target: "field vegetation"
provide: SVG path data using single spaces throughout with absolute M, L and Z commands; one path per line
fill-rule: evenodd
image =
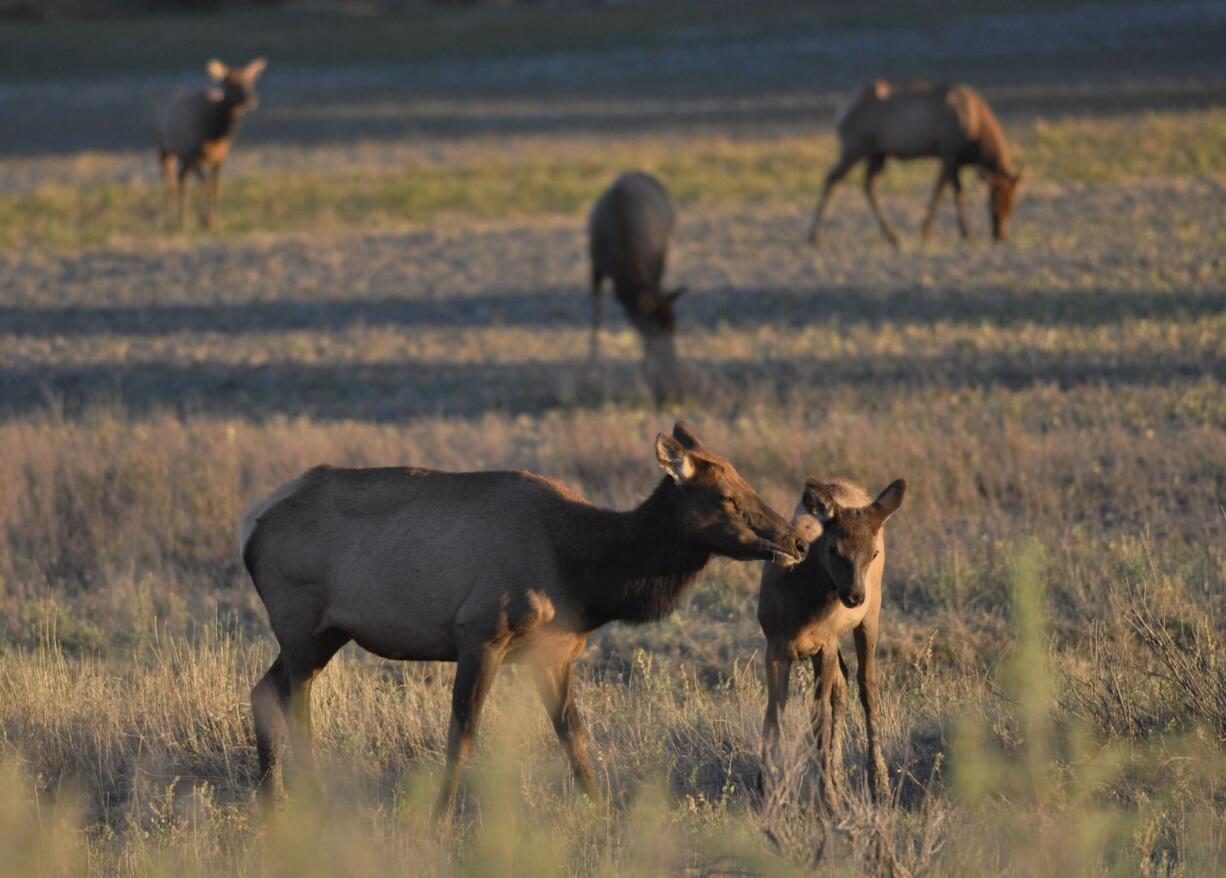
M 398 141 L 367 132 L 360 78 L 335 85 L 360 107 L 350 136 L 313 144 L 275 140 L 276 102 L 260 107 L 266 139 L 240 140 L 222 201 L 223 233 L 166 231 L 150 154 L 91 147 L 86 132 L 58 155 L 0 153 L 0 874 L 75 875 L 555 874 L 1206 875 L 1226 871 L 1226 223 L 1226 117 L 1219 106 L 1080 107 L 1063 90 L 1060 116 L 1018 108 L 1004 123 L 1031 175 L 1007 246 L 988 244 L 982 186 L 966 175 L 976 240 L 958 242 L 948 203 L 929 246 L 914 238 L 936 168 L 892 164 L 883 201 L 907 236 L 901 253 L 883 245 L 856 184 L 837 195 L 822 251 L 800 243 L 833 143 L 828 116 L 738 130 L 656 128 L 610 97 L 562 105 L 549 130 Z M 236 553 L 237 522 L 247 504 L 312 464 L 410 464 L 449 469 L 526 468 L 565 480 L 599 503 L 627 509 L 656 484 L 652 438 L 683 415 L 781 511 L 791 511 L 807 475 L 849 475 L 875 491 L 899 475 L 910 483 L 905 505 L 889 523 L 880 669 L 891 802 L 873 807 L 862 774 L 862 718 L 852 698 L 847 755 L 852 794 L 835 814 L 817 808 L 803 668 L 786 718 L 786 783 L 764 802 L 753 793 L 763 704 L 755 565 L 715 561 L 674 616 L 653 626 L 602 629 L 579 662 L 579 703 L 591 727 L 604 799 L 579 799 L 527 675 L 504 671 L 494 689 L 452 834 L 437 834 L 427 814 L 442 765 L 452 666 L 383 663 L 348 646 L 316 684 L 314 717 L 326 796 L 294 795 L 270 816 L 258 809 L 248 691 L 274 655 L 265 617 Z M 681 227 L 667 278 L 691 288 L 678 307 L 685 391 L 667 411 L 650 406 L 633 331 L 611 311 L 601 365 L 586 364 L 589 311 L 582 220 L 588 201 L 626 167 L 654 169 L 677 194 Z M 131 61 L 95 59 L 115 87 L 180 58 L 181 20 L 142 22 L 168 42 Z M 0 69 L 6 95 L 72 103 L 71 69 Z M 520 54 L 587 45 L 548 10 L 527 11 Z M 548 100 L 493 96 L 480 106 L 533 117 Z M 779 12 L 737 39 L 771 39 L 801 25 Z M 75 26 L 36 31 L 44 47 L 81 41 Z M 661 28 L 669 45 L 694 17 L 681 6 Z M 354 52 L 363 22 L 347 22 L 337 51 Z M 715 51 L 733 39 L 700 32 L 694 51 Z M 263 50 L 255 38 L 234 43 L 234 57 Z M 636 13 L 615 3 L 609 24 Z

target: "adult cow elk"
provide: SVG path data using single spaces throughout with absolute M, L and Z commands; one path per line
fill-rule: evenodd
M 206 71 L 218 83 L 214 87 L 197 91 L 180 93 L 157 108 L 154 117 L 155 140 L 164 175 L 168 203 L 175 201 L 174 215 L 178 228 L 183 226 L 187 175 L 193 172 L 200 178 L 204 196 L 204 223 L 214 229 L 219 221 L 220 179 L 222 166 L 229 154 L 240 123 L 245 114 L 257 106 L 255 83 L 268 64 L 261 57 L 240 68 L 231 68 L 215 58 L 207 63 Z
M 499 667 L 508 660 L 531 665 L 540 694 L 580 787 L 591 796 L 596 792 L 584 728 L 571 691 L 572 666 L 590 632 L 613 620 L 644 623 L 666 616 L 712 556 L 769 560 L 785 569 L 803 560 L 808 547 L 786 520 L 767 506 L 727 460 L 705 446 L 687 425 L 678 421 L 672 435 L 657 436 L 655 454 L 665 476 L 648 498 L 630 512 L 600 509 L 563 484 L 526 472 L 451 473 L 412 468 L 313 468 L 254 505 L 241 521 L 241 555 L 268 613 L 281 653 L 251 693 L 262 789 L 270 790 L 279 749 L 278 718 L 287 717 L 291 755 L 304 769 L 313 766 L 309 699 L 312 681 L 347 641 L 388 659 L 456 662 L 445 777 L 438 807 L 439 816 L 451 815 L 461 767 L 472 746 L 482 706 Z
M 647 381 L 657 402 L 662 402 L 679 383 L 679 373 L 674 339 L 676 326 L 674 306 L 685 287 L 662 290 L 669 239 L 675 225 L 675 214 L 668 192 L 659 180 L 640 171 L 622 175 L 601 195 L 592 208 L 588 223 L 593 315 L 589 355 L 594 362 L 599 356 L 599 336 L 603 315 L 602 289 L 605 278 L 611 279 L 614 293 L 642 340 Z
M 899 85 L 880 81 L 870 83 L 836 113 L 835 125 L 840 139 L 840 158 L 827 175 L 808 236 L 815 245 L 833 187 L 861 160 L 865 161 L 864 193 L 885 237 L 897 247 L 899 238 L 877 201 L 876 182 L 888 158 L 909 159 L 934 156 L 942 163 L 922 227 L 925 240 L 929 237 L 937 208 L 946 186 L 952 187 L 961 237 L 969 237 L 959 173 L 963 166 L 977 166 L 988 185 L 988 203 L 993 239 L 1003 241 L 1025 172 L 1014 167 L 1001 125 L 982 96 L 967 86 L 915 83 Z
M 778 765 L 780 717 L 787 702 L 791 667 L 794 662 L 811 659 L 816 680 L 811 724 L 822 764 L 824 799 L 831 807 L 842 784 L 842 726 L 846 708 L 847 668 L 839 649 L 840 638 L 851 631 L 857 652 L 859 693 L 865 716 L 869 789 L 878 802 L 887 794 L 887 773 L 878 738 L 877 685 L 874 663 L 882 596 L 881 584 L 885 560 L 884 523 L 902 504 L 906 486 L 902 479 L 892 482 L 874 501 L 860 486 L 846 480 L 821 481 L 808 479 L 792 523 L 810 544 L 807 560 L 786 570 L 767 562 L 762 572 L 758 617 L 767 641 L 766 672 L 768 699 L 763 728 L 762 782 L 773 776 Z

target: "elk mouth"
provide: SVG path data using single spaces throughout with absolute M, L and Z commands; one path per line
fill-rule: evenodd
M 773 550 L 769 559 L 774 566 L 784 569 L 789 569 L 800 563 L 803 559 L 795 555 L 789 554 L 779 550 Z

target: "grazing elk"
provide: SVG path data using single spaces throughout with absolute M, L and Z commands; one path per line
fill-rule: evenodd
M 825 482 L 808 479 L 792 523 L 810 544 L 807 560 L 786 570 L 767 562 L 762 572 L 758 617 L 767 641 L 766 672 L 768 699 L 763 728 L 763 784 L 777 766 L 781 715 L 788 697 L 791 663 L 810 658 L 816 678 L 811 726 L 822 762 L 825 802 L 832 807 L 842 783 L 841 734 L 846 705 L 847 668 L 839 649 L 839 639 L 851 630 L 857 651 L 859 695 L 865 714 L 869 784 L 874 799 L 882 802 L 887 792 L 887 774 L 877 735 L 877 685 L 874 663 L 882 596 L 881 586 L 885 557 L 883 524 L 902 504 L 906 485 L 902 479 L 892 482 L 874 501 L 860 486 L 844 480 Z
M 666 477 L 636 510 L 619 512 L 598 508 L 563 484 L 526 472 L 451 473 L 412 468 L 312 469 L 254 505 L 241 521 L 241 547 L 244 563 L 267 610 L 281 653 L 251 693 L 262 789 L 270 790 L 279 748 L 273 726 L 282 715 L 288 720 L 291 755 L 306 770 L 313 766 L 309 699 L 312 681 L 347 641 L 388 659 L 457 662 L 439 816 L 451 815 L 461 768 L 473 744 L 481 708 L 501 663 L 511 661 L 531 665 L 541 696 L 580 787 L 594 797 L 597 788 L 587 753 L 587 737 L 571 691 L 572 662 L 583 652 L 586 634 L 613 620 L 646 623 L 665 616 L 714 554 L 744 560 L 763 559 L 785 568 L 803 560 L 808 548 L 785 519 L 768 507 L 728 461 L 708 448 L 684 422 L 677 422 L 672 435 L 659 434 L 654 451 Z
M 219 221 L 220 178 L 222 165 L 228 156 L 240 122 L 244 115 L 258 105 L 254 84 L 268 65 L 262 57 L 234 70 L 215 58 L 206 65 L 207 73 L 218 83 L 215 87 L 198 91 L 180 93 L 156 109 L 154 117 L 154 132 L 165 181 L 169 209 L 173 209 L 178 228 L 183 226 L 187 175 L 193 171 L 201 180 L 204 196 L 204 222 L 210 228 L 216 228 Z
M 588 226 L 593 304 L 590 356 L 593 361 L 599 357 L 599 335 L 603 314 L 602 288 L 605 277 L 612 280 L 614 292 L 630 321 L 642 338 L 647 379 L 657 403 L 663 401 L 678 384 L 674 306 L 685 287 L 664 291 L 661 287 L 670 236 L 675 225 L 675 214 L 668 192 L 656 178 L 640 171 L 622 175 L 597 200 L 590 213 Z
M 993 239 L 1003 241 L 1024 174 L 1015 170 L 1001 126 L 985 100 L 975 91 L 963 85 L 946 86 L 921 83 L 898 85 L 880 81 L 870 83 L 836 114 L 835 123 L 841 143 L 840 158 L 827 175 L 807 238 L 815 244 L 832 189 L 861 159 L 866 161 L 864 183 L 865 195 L 885 237 L 897 247 L 899 238 L 877 201 L 876 181 L 888 158 L 909 159 L 934 156 L 942 162 L 922 229 L 924 239 L 928 239 L 939 202 L 947 185 L 953 188 L 959 228 L 964 239 L 970 236 L 964 211 L 959 171 L 962 166 L 977 166 L 987 183 Z

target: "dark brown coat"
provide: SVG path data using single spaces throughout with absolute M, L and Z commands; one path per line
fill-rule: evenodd
M 611 621 L 648 622 L 666 615 L 713 555 L 791 565 L 803 558 L 808 548 L 787 521 L 768 507 L 727 460 L 705 447 L 689 427 L 679 421 L 672 434 L 656 437 L 656 457 L 667 476 L 640 506 L 626 513 L 597 508 L 566 486 L 527 472 L 448 473 L 408 468 L 310 470 L 252 507 L 243 520 L 240 539 L 244 562 L 267 611 L 281 654 L 252 692 L 262 788 L 269 790 L 279 748 L 273 731 L 282 714 L 289 718 L 291 749 L 298 763 L 311 767 L 309 685 L 340 647 L 351 640 L 385 659 L 457 662 L 446 772 L 438 813 L 450 814 L 461 766 L 471 747 L 483 701 L 503 661 L 523 661 L 533 667 L 541 694 L 579 783 L 589 794 L 596 792 L 582 722 L 571 696 L 571 664 L 583 650 L 587 633 Z

